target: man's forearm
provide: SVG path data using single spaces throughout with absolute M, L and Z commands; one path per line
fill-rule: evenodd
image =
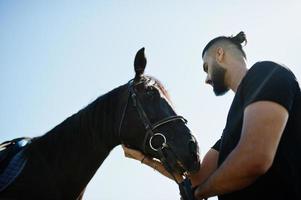
M 251 159 L 249 157 L 238 151 L 234 150 L 228 157 L 224 162 L 206 181 L 197 188 L 194 194 L 200 199 L 223 194 L 235 191 L 243 188 L 253 183 L 260 174 L 256 172 L 256 170 L 253 171 L 252 168 L 253 167 L 247 159 Z
M 210 149 L 206 154 L 204 157 L 202 162 L 201 162 L 199 171 L 195 173 L 191 174 L 189 174 L 189 177 L 191 181 L 192 187 L 194 187 L 203 183 L 217 168 L 218 164 L 218 160 L 219 152 L 214 149 Z

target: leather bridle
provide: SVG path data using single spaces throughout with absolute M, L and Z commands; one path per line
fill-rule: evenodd
M 122 142 L 121 130 L 122 128 L 123 122 L 129 102 L 130 97 L 132 99 L 133 105 L 136 109 L 138 113 L 140 119 L 143 124 L 146 133 L 144 137 L 143 144 L 143 151 L 146 152 L 146 148 L 148 143 L 150 147 L 153 150 L 158 152 L 159 150 L 164 148 L 168 146 L 166 138 L 162 133 L 156 132 L 155 131 L 157 128 L 168 123 L 179 120 L 184 121 L 182 122 L 187 123 L 187 121 L 184 117 L 176 115 L 172 115 L 164 118 L 160 120 L 153 124 L 151 123 L 144 110 L 140 100 L 135 89 L 135 86 L 142 83 L 143 82 L 136 83 L 135 85 L 134 80 L 130 80 L 128 83 L 128 99 L 126 104 L 124 108 L 123 109 L 119 127 L 119 136 Z M 155 148 L 152 142 L 155 137 L 161 137 L 163 138 L 163 142 L 161 146 L 162 147 Z M 149 141 L 146 140 L 150 137 Z
M 128 82 L 128 92 L 127 103 L 123 109 L 118 131 L 119 137 L 123 144 L 123 140 L 121 134 L 122 126 L 123 122 L 130 99 L 132 100 L 133 104 L 137 111 L 140 119 L 143 124 L 146 133 L 143 140 L 143 151 L 145 154 L 147 145 L 148 143 L 151 149 L 159 154 L 160 158 L 159 158 L 165 168 L 170 174 L 179 187 L 181 198 L 183 200 L 194 200 L 194 198 L 190 180 L 184 176 L 183 182 L 179 183 L 176 178 L 170 164 L 172 162 L 176 162 L 176 156 L 168 144 L 166 137 L 161 133 L 156 131 L 157 128 L 163 125 L 179 120 L 183 121 L 186 125 L 187 121 L 184 117 L 177 115 L 172 115 L 164 118 L 160 120 L 153 124 L 151 123 L 144 110 L 140 100 L 135 89 L 136 85 L 143 83 L 144 82 L 140 82 L 135 84 L 133 79 Z M 158 147 L 154 147 L 152 142 L 155 137 L 162 137 L 162 144 Z M 166 151 L 166 149 L 170 149 L 172 158 L 168 158 Z M 150 138 L 148 142 L 146 141 Z

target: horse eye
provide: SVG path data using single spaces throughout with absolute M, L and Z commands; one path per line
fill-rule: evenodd
M 149 92 L 147 93 L 147 97 L 150 101 L 154 101 L 155 97 L 154 93 L 153 92 Z
M 149 87 L 147 91 L 146 90 L 147 95 L 155 95 L 156 93 L 156 89 L 153 87 Z

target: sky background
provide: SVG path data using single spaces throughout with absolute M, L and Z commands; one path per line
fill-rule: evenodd
M 301 62 L 299 57 L 301 42 L 300 18 L 301 2 L 296 0 L 244 1 L 233 0 L 223 1 L 171 1 L 97 0 L 80 1 L 76 0 L 23 0 L 0 0 L 0 141 L 22 136 L 37 136 L 45 133 L 71 115 L 87 105 L 99 96 L 126 82 L 134 76 L 133 62 L 136 51 L 142 47 L 146 47 L 147 64 L 146 73 L 155 76 L 163 83 L 170 94 L 178 114 L 185 116 L 189 121 L 188 125 L 198 139 L 202 157 L 220 136 L 226 121 L 226 116 L 234 94 L 230 92 L 222 97 L 216 97 L 209 86 L 204 84 L 206 75 L 202 71 L 201 51 L 208 41 L 217 36 L 237 34 L 241 30 L 245 31 L 248 41 L 245 49 L 248 59 L 248 68 L 257 61 L 270 60 L 286 64 L 301 80 Z M 180 199 L 178 189 L 176 184 L 136 161 L 125 158 L 121 148 L 117 147 L 110 154 L 89 184 L 83 199 L 90 200 L 113 200 L 117 199 L 132 200 L 163 200 Z

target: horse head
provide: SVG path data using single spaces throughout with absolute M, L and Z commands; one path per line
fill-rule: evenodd
M 172 106 L 171 101 L 167 92 L 161 83 L 156 79 L 150 76 L 145 75 L 144 72 L 147 62 L 144 53 L 144 47 L 137 52 L 134 63 L 135 77 L 128 84 L 128 91 L 125 105 L 123 107 L 122 115 L 119 128 L 119 136 L 122 144 L 141 151 L 148 156 L 161 160 L 166 168 L 170 171 L 183 174 L 185 172 L 194 172 L 198 170 L 200 166 L 198 148 L 198 144 L 195 138 L 186 124 L 187 121 L 182 117 L 177 115 Z

